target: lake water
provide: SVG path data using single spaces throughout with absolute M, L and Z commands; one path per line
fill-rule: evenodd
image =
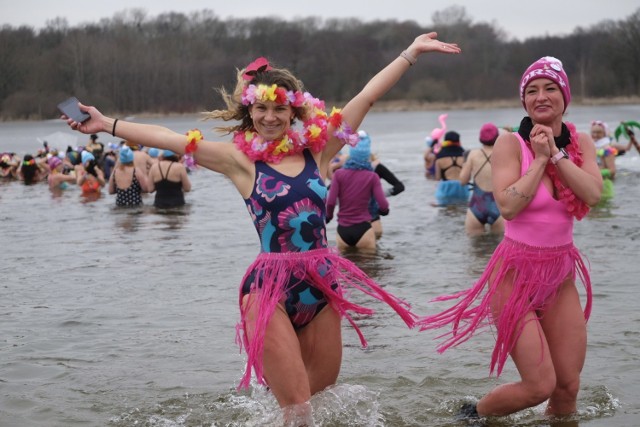
M 203 169 L 191 175 L 193 186 L 186 208 L 169 213 L 154 211 L 150 195 L 141 209 L 116 210 L 114 196 L 105 194 L 95 202 L 83 202 L 77 187 L 54 198 L 44 183 L 28 187 L 16 182 L 0 183 L 0 214 L 3 256 L 0 267 L 0 426 L 278 426 L 278 405 L 265 389 L 236 392 L 246 360 L 234 343 L 237 317 L 237 288 L 242 275 L 258 251 L 257 237 L 243 202 L 226 179 Z M 338 385 L 312 398 L 318 426 L 463 426 L 452 416 L 465 398 L 479 398 L 495 385 L 518 378 L 510 361 L 499 379 L 487 376 L 493 337 L 489 332 L 441 355 L 435 352 L 437 331 L 411 331 L 383 305 L 356 298 L 379 309 L 377 316 L 357 320 L 371 345 L 363 351 L 353 330 L 344 325 L 344 358 Z M 615 198 L 575 225 L 575 242 L 591 262 L 595 307 L 588 325 L 589 343 L 578 404 L 580 413 L 571 421 L 554 422 L 543 417 L 544 406 L 492 421 L 490 426 L 635 426 L 640 424 L 640 315 L 638 310 L 640 159 L 636 151 L 619 158 Z M 388 289 L 411 302 L 419 314 L 433 313 L 438 308 L 429 302 L 433 297 L 467 287 L 478 277 L 500 238 L 494 237 L 468 238 L 464 232 L 464 209 L 432 208 L 436 183 L 423 179 L 422 154 L 425 136 L 437 125 L 438 112 L 370 113 L 364 124 L 382 161 L 405 183 L 406 192 L 390 199 L 392 213 L 383 219 L 385 232 L 376 255 L 345 254 Z M 42 144 L 37 140 L 59 131 L 83 145 L 87 137 L 69 132 L 61 121 L 2 123 L 0 127 L 0 151 L 35 152 Z M 517 125 L 523 113 L 518 109 L 449 112 L 449 128 L 459 131 L 465 148 L 477 147 L 477 131 L 486 120 L 501 125 Z M 585 132 L 594 118 L 614 123 L 640 118 L 640 105 L 571 108 L 567 119 Z M 197 116 L 148 120 L 182 132 L 199 126 L 210 140 L 212 123 L 198 123 Z M 328 226 L 330 240 L 335 238 L 335 223 Z M 101 142 L 118 142 L 104 133 Z

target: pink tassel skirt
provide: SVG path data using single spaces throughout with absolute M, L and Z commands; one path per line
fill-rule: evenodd
M 246 369 L 238 388 L 247 388 L 250 383 L 252 369 L 255 373 L 258 383 L 264 384 L 262 362 L 266 327 L 278 304 L 285 298 L 293 283 L 305 281 L 324 294 L 328 304 L 354 327 L 364 348 L 368 344 L 349 312 L 361 315 L 372 315 L 375 310 L 348 301 L 350 291 L 357 290 L 389 305 L 411 329 L 415 326 L 417 318 L 406 302 L 385 291 L 354 264 L 341 256 L 332 248 L 322 248 L 303 252 L 261 253 L 248 269 L 243 279 L 243 285 L 248 278 L 255 278 L 251 284 L 251 292 L 254 296 L 252 304 L 258 304 L 257 314 L 251 336 L 247 333 L 247 313 L 249 306 L 242 308 L 243 291 L 241 286 L 239 299 L 241 314 L 241 319 L 236 328 L 236 341 L 246 352 L 248 357 Z
M 569 278 L 575 281 L 577 274 L 586 289 L 586 302 L 584 310 L 585 321 L 589 319 L 592 303 L 592 291 L 588 269 L 579 252 L 573 243 L 557 247 L 535 247 L 504 237 L 492 256 L 482 276 L 471 288 L 454 294 L 438 297 L 432 301 L 459 300 L 454 306 L 437 314 L 421 318 L 418 322 L 420 330 L 435 329 L 451 325 L 452 330 L 437 337 L 447 339 L 437 347 L 440 353 L 468 340 L 478 331 L 489 326 L 494 326 L 496 330 L 496 343 L 493 351 L 490 369 L 491 374 L 497 369 L 497 377 L 501 374 L 503 367 L 519 336 L 524 325 L 521 321 L 528 312 L 535 312 L 540 319 L 545 310 L 554 299 L 561 284 Z M 498 317 L 493 318 L 490 303 L 495 296 L 499 296 L 500 285 L 508 274 L 511 274 L 513 291 L 504 304 Z

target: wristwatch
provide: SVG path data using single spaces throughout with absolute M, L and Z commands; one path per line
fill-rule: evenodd
M 558 153 L 552 157 L 550 159 L 551 163 L 555 165 L 563 158 L 568 159 L 569 155 L 568 154 L 564 148 L 560 148 Z

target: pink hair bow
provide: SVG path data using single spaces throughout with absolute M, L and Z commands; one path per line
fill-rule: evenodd
M 258 73 L 271 70 L 273 68 L 269 64 L 268 60 L 263 57 L 259 57 L 247 66 L 243 75 L 243 79 L 249 81 L 253 79 Z

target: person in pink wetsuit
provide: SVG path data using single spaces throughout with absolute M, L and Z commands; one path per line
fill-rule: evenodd
M 452 295 L 438 297 L 436 301 L 459 300 L 453 307 L 420 320 L 421 330 L 453 325 L 452 330 L 441 336 L 447 338 L 438 348 L 439 353 L 466 341 L 476 332 L 486 326 L 493 326 L 496 331 L 496 341 L 489 370 L 500 375 L 509 355 L 520 373 L 520 381 L 498 386 L 475 403 L 462 404 L 461 415 L 470 417 L 503 416 L 548 401 L 547 414 L 554 416 L 564 416 L 575 412 L 581 372 L 586 354 L 586 323 L 591 312 L 592 298 L 591 284 L 586 264 L 573 242 L 573 221 L 582 219 L 601 197 L 602 181 L 597 165 L 594 146 L 589 135 L 577 132 L 573 124 L 563 122 L 563 115 L 571 99 L 569 81 L 560 61 L 552 57 L 544 57 L 530 65 L 521 78 L 520 97 L 527 114 L 516 133 L 501 135 L 496 142 L 493 153 L 493 190 L 500 212 L 506 221 L 504 237 L 492 256 L 483 275 L 471 288 Z M 583 310 L 576 284 L 576 277 L 582 282 L 586 295 Z

